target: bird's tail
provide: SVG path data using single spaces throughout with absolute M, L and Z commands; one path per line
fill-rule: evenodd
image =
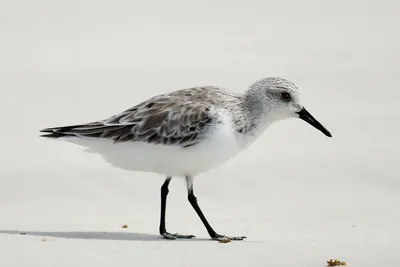
M 47 128 L 40 130 L 40 132 L 45 134 L 40 135 L 42 136 L 40 137 L 56 138 L 65 137 L 77 136 L 98 137 L 95 135 L 98 135 L 101 130 L 106 126 L 99 122 L 94 122 L 92 123 L 77 125 L 66 126 Z
M 41 134 L 40 137 L 56 138 L 72 136 L 76 136 L 76 133 L 74 133 L 74 129 L 78 128 L 82 125 L 74 125 L 72 126 L 66 126 L 56 127 L 41 129 L 40 132 L 45 134 Z

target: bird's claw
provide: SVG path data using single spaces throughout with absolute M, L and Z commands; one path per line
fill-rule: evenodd
M 183 239 L 191 239 L 196 237 L 193 235 L 182 235 L 177 233 L 173 234 L 167 232 L 160 234 L 165 238 L 170 240 Z
M 222 235 L 218 235 L 212 239 L 222 242 L 226 242 L 239 240 L 243 240 L 247 238 L 246 236 L 229 237 L 227 236 Z

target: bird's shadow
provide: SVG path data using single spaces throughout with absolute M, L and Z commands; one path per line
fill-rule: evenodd
M 0 230 L 0 234 L 23 235 L 35 236 L 48 237 L 60 238 L 75 239 L 103 240 L 131 241 L 194 241 L 205 241 L 210 239 L 199 238 L 189 239 L 184 239 L 168 240 L 159 235 L 146 234 L 142 233 L 126 232 L 101 232 L 79 231 L 51 231 L 28 231 L 6 230 Z

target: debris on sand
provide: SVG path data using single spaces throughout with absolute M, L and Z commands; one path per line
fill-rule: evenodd
M 346 262 L 338 260 L 339 259 L 332 260 L 334 259 L 331 259 L 328 261 L 327 262 L 328 265 L 326 266 L 345 266 L 346 264 Z
M 227 243 L 232 242 L 232 240 L 228 238 L 225 238 L 220 240 L 219 239 L 219 243 Z

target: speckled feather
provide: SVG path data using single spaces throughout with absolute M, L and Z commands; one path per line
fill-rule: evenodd
M 176 145 L 184 147 L 189 147 L 194 145 L 201 141 L 201 138 L 211 125 L 218 123 L 218 119 L 212 111 L 213 108 L 236 109 L 241 109 L 241 96 L 219 87 L 206 86 L 184 89 L 153 97 L 123 112 L 104 120 L 78 125 L 43 129 L 42 132 L 48 133 L 54 137 L 69 135 L 84 137 L 92 137 L 110 139 L 116 142 L 127 142 L 138 141 L 155 144 Z

